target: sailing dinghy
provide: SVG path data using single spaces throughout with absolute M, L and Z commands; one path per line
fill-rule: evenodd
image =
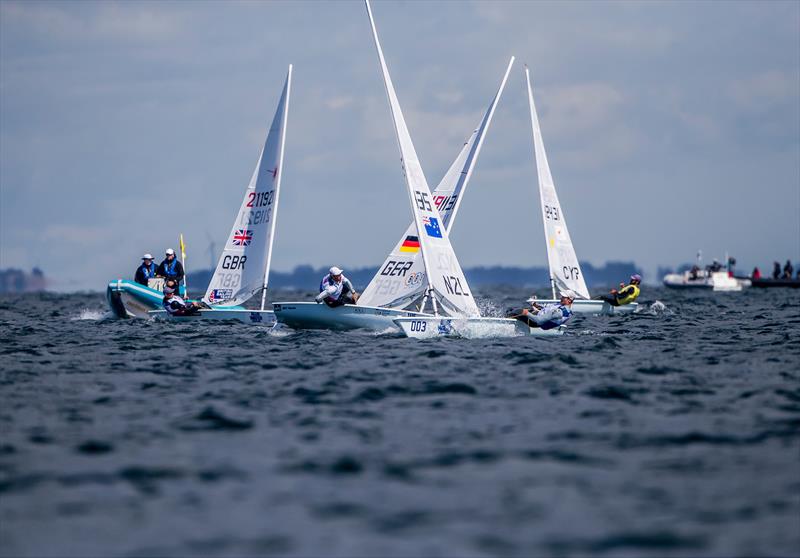
M 393 321 L 397 318 L 430 315 L 420 311 L 421 303 L 427 289 L 426 272 L 422 261 L 419 237 L 415 222 L 411 222 L 359 298 L 356 305 L 350 304 L 333 308 L 313 302 L 277 302 L 272 305 L 278 321 L 296 329 L 325 329 L 344 330 L 364 328 L 380 331 L 397 328 Z M 469 137 L 456 158 L 430 198 L 431 202 L 438 210 L 441 217 L 440 225 L 449 232 L 470 179 L 499 100 L 503 92 L 514 60 L 513 56 L 509 62 L 500 85 L 478 126 Z
M 401 158 L 401 162 L 413 215 L 413 230 L 416 234 L 423 271 L 424 291 L 420 309 L 424 311 L 429 300 L 434 315 L 397 318 L 393 321 L 407 336 L 418 337 L 441 335 L 486 336 L 536 334 L 532 329 L 515 320 L 503 318 L 488 318 L 482 317 L 449 239 L 449 234 L 441 212 L 435 204 L 408 130 L 381 48 L 369 1 L 365 1 L 381 68 Z M 557 335 L 559 330 L 549 330 L 546 334 Z
M 573 313 L 594 314 L 616 314 L 634 312 L 639 305 L 636 303 L 615 307 L 601 300 L 591 300 L 567 226 L 564 214 L 558 198 L 547 158 L 536 108 L 532 92 L 529 70 L 526 65 L 525 71 L 539 187 L 542 216 L 544 227 L 552 293 L 552 299 L 536 301 L 543 304 L 559 302 L 557 295 L 559 291 L 572 290 L 580 297 L 573 302 L 572 309 Z
M 202 300 L 208 306 L 195 315 L 178 317 L 169 315 L 163 309 L 144 311 L 147 316 L 161 319 L 182 320 L 236 320 L 247 323 L 270 325 L 275 323 L 274 312 L 265 309 L 265 300 L 270 268 L 282 172 L 292 72 L 290 64 L 280 100 L 267 137 L 215 271 Z M 160 307 L 162 294 L 152 289 L 146 289 L 158 294 L 148 292 L 138 294 Z M 259 310 L 244 308 L 244 304 L 260 291 L 261 305 Z

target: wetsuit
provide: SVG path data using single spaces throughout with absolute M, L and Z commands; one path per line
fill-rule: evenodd
M 329 273 L 322 280 L 320 284 L 320 293 L 316 298 L 317 302 L 322 301 L 330 307 L 335 307 L 347 304 L 356 304 L 353 295 L 355 291 L 350 280 L 343 276 L 340 282 L 336 282 Z
M 166 279 L 174 279 L 179 285 L 184 277 L 184 270 L 181 262 L 176 259 L 178 258 L 173 258 L 171 263 L 166 257 L 157 268 L 156 274 L 165 278 Z
M 640 293 L 640 289 L 638 285 L 630 284 L 619 290 L 616 294 L 599 296 L 597 299 L 607 302 L 612 306 L 620 306 L 634 302 Z
M 199 314 L 199 308 L 191 305 L 187 305 L 179 296 L 175 295 L 168 299 L 165 296 L 162 301 L 162 305 L 168 314 L 175 316 L 189 316 Z
M 547 330 L 552 329 L 564 324 L 572 317 L 573 313 L 570 308 L 559 303 L 551 303 L 545 305 L 539 310 L 534 313 L 530 310 L 527 314 L 523 314 L 521 309 L 510 312 L 506 317 L 513 317 L 525 323 L 532 328 L 539 328 L 543 330 Z
M 148 284 L 148 280 L 156 275 L 156 266 L 152 261 L 149 265 L 143 263 L 138 267 L 135 273 L 135 282 L 147 286 Z

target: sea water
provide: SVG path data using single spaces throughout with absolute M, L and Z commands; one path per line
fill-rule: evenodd
M 798 556 L 800 546 L 800 292 L 782 289 L 718 294 L 645 288 L 640 311 L 634 315 L 574 318 L 563 338 L 457 339 L 410 340 L 395 334 L 278 330 L 235 323 L 179 323 L 111 319 L 102 294 L 3 296 L 0 300 L 0 546 L 1 556 L 263 555 L 324 556 Z M 479 300 L 496 314 L 522 303 L 531 292 L 507 288 L 482 291 Z M 310 299 L 311 293 L 269 293 L 275 300 Z

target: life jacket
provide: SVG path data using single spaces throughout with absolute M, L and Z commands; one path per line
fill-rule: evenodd
M 344 287 L 345 283 L 347 279 L 343 277 L 342 281 L 338 282 L 334 281 L 329 273 L 322 280 L 320 284 L 320 293 L 324 292 L 331 286 L 337 290 L 330 292 L 326 298 L 333 300 L 337 300 L 341 297 Z
M 149 279 L 154 277 L 156 272 L 156 266 L 153 261 L 149 266 L 144 264 L 140 265 L 145 279 Z
M 572 311 L 565 306 L 558 303 L 552 303 L 546 305 L 536 314 L 531 317 L 539 326 L 543 330 L 547 330 L 555 328 L 567 322 L 572 317 Z
M 168 299 L 165 296 L 162 300 L 162 305 L 167 312 L 172 315 L 179 315 L 183 313 L 186 309 L 186 305 L 182 298 L 176 295 L 175 294 L 172 298 Z
M 165 271 L 167 277 L 177 277 L 176 268 L 177 262 L 177 258 L 173 258 L 171 262 L 165 259 L 163 263 Z
M 628 304 L 636 300 L 640 293 L 640 289 L 638 285 L 632 284 L 627 286 L 618 294 L 617 301 L 619 305 L 623 305 Z

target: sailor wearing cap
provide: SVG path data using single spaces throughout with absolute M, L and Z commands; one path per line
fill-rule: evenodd
M 184 270 L 180 261 L 178 261 L 172 248 L 168 248 L 165 253 L 165 258 L 158 267 L 156 273 L 157 276 L 174 280 L 178 285 L 184 279 Z
M 531 310 L 525 309 L 515 310 L 506 315 L 508 317 L 518 319 L 532 328 L 539 328 L 543 330 L 547 330 L 555 328 L 564 324 L 572 317 L 573 313 L 571 309 L 572 304 L 576 297 L 576 294 L 570 290 L 560 292 L 560 301 L 557 303 L 552 303 L 541 306 L 537 303 L 535 298 L 528 299 L 527 302 L 531 303 Z
M 624 283 L 620 283 L 619 289 L 613 289 L 610 291 L 610 295 L 602 295 L 596 298 L 607 302 L 612 306 L 621 306 L 634 302 L 640 293 L 640 285 L 642 278 L 639 274 L 633 274 L 630 278 L 630 284 L 626 286 Z
M 188 316 L 198 314 L 201 307 L 201 305 L 195 302 L 185 302 L 182 298 L 175 294 L 175 289 L 171 287 L 165 287 L 163 291 L 164 295 L 162 302 L 162 306 L 170 315 L 177 316 Z
M 138 283 L 147 286 L 150 279 L 156 276 L 156 266 L 153 261 L 153 256 L 146 252 L 142 257 L 142 264 L 136 269 L 134 280 Z
M 333 265 L 330 269 L 328 274 L 324 276 L 320 284 L 320 292 L 315 299 L 317 303 L 324 303 L 331 307 L 341 306 L 347 304 L 355 304 L 358 299 L 359 295 L 353 287 L 351 282 L 343 274 L 343 270 Z

